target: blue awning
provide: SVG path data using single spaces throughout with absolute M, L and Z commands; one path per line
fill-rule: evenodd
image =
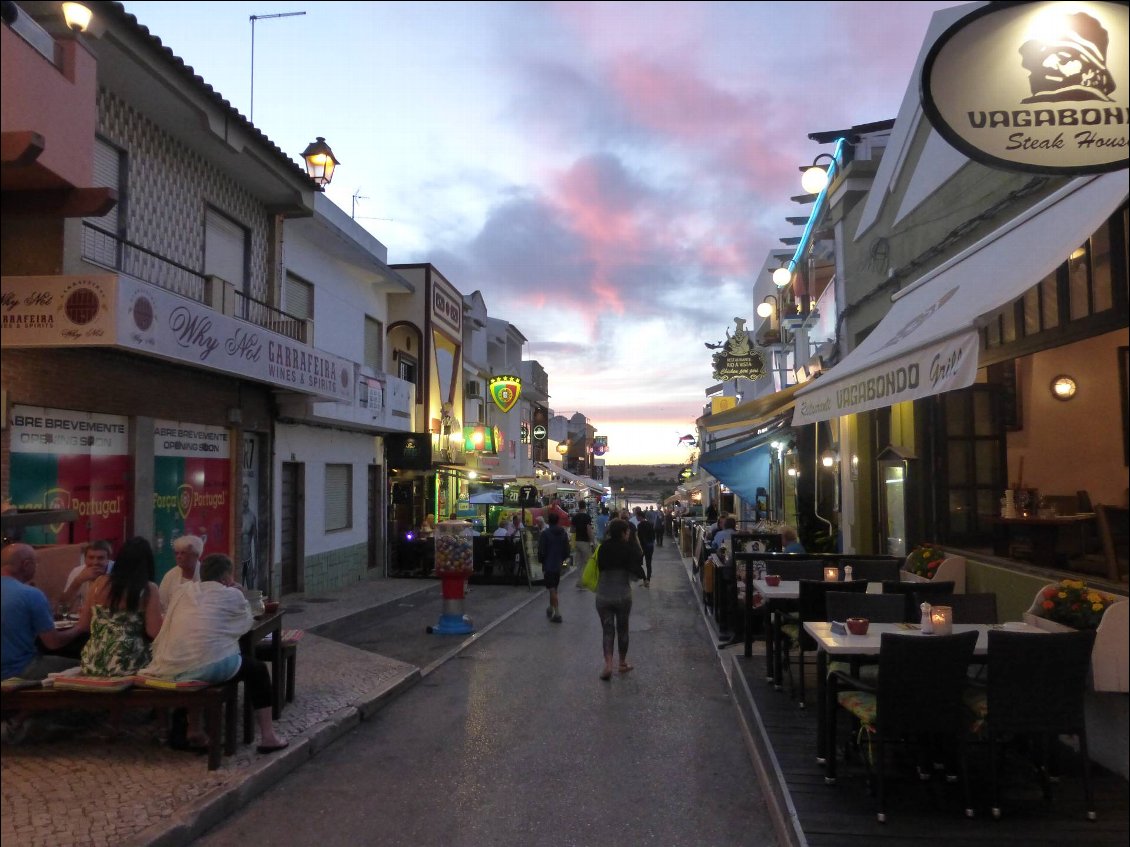
M 771 443 L 791 430 L 787 425 L 787 415 L 783 415 L 770 424 L 763 425 L 756 436 L 744 438 L 723 448 L 703 452 L 698 459 L 699 467 L 704 469 L 734 492 L 744 501 L 754 503 L 759 489 L 770 490 L 769 480 L 771 469 Z

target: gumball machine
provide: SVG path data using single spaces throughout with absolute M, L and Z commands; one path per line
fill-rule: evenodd
M 467 634 L 475 631 L 471 619 L 464 614 L 465 583 L 473 571 L 473 537 L 467 534 L 468 523 L 457 520 L 442 521 L 437 525 L 434 536 L 435 550 L 435 570 L 442 584 L 443 609 L 437 626 L 427 628 L 428 632 L 439 634 Z

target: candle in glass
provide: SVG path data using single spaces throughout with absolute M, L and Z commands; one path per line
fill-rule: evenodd
M 933 606 L 931 610 L 931 618 L 934 633 L 941 635 L 948 635 L 952 633 L 952 608 L 947 606 Z
M 839 569 L 836 567 L 824 567 L 824 581 L 839 581 Z

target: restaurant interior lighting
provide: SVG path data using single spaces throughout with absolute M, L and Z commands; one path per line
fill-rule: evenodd
M 801 182 L 803 189 L 810 194 L 818 194 L 829 184 L 829 170 L 819 164 L 822 159 L 828 159 L 830 164 L 835 162 L 835 158 L 830 153 L 823 153 L 816 156 L 811 166 L 803 171 Z
M 324 137 L 317 137 L 315 142 L 309 144 L 302 154 L 309 177 L 320 186 L 324 187 L 332 181 L 334 169 L 340 163 L 335 157 L 332 150 L 325 141 Z
M 92 18 L 92 11 L 86 6 L 81 3 L 75 2 L 65 2 L 61 4 L 61 8 L 67 27 L 75 32 L 86 32 Z
M 1051 388 L 1052 396 L 1059 400 L 1066 401 L 1074 397 L 1077 390 L 1077 385 L 1073 378 L 1066 375 L 1061 375 L 1054 378 L 1051 384 Z

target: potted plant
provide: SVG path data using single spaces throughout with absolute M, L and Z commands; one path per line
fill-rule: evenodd
M 1121 598 L 1090 588 L 1083 580 L 1063 579 L 1056 583 L 1047 585 L 1038 592 L 1025 618 L 1028 623 L 1050 631 L 1064 631 L 1074 629 L 1097 629 L 1107 609 Z
M 1093 589 L 1082 580 L 1064 579 L 1059 582 L 1047 585 L 1038 591 L 1030 608 L 1024 615 L 1025 623 L 1052 632 L 1079 629 L 1096 629 L 1096 639 L 1092 654 L 1093 687 L 1097 692 L 1130 692 L 1130 646 L 1130 606 L 1124 597 Z
M 965 557 L 947 555 L 940 545 L 932 543 L 922 543 L 914 548 L 907 557 L 901 572 L 902 582 L 925 582 L 937 579 L 941 581 L 954 581 L 954 593 L 965 593 Z

